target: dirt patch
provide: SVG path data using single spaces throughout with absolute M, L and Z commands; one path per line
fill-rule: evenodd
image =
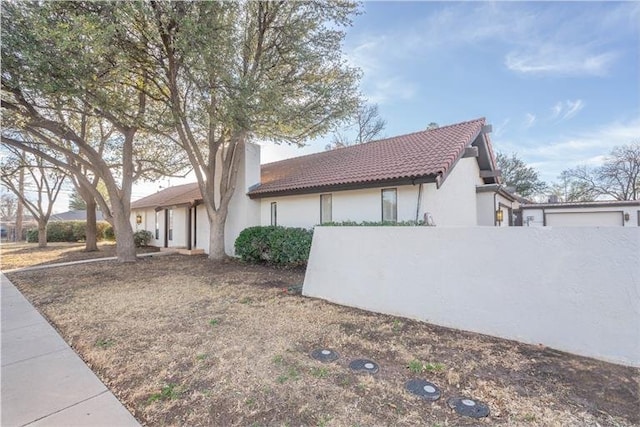
M 116 247 L 114 242 L 103 242 L 98 244 L 98 251 L 85 252 L 85 243 L 74 243 L 54 242 L 48 243 L 46 248 L 39 248 L 36 243 L 3 243 L 0 247 L 0 268 L 4 271 L 20 268 L 39 265 L 45 265 L 99 258 L 112 257 L 116 257 Z M 144 248 L 137 248 L 137 253 L 159 252 L 159 249 L 155 247 L 146 247 Z
M 9 274 L 10 280 L 44 313 L 85 360 L 144 425 L 566 425 L 640 425 L 638 410 L 640 371 L 535 346 L 435 326 L 411 320 L 353 309 L 295 295 L 288 289 L 303 282 L 303 272 L 244 265 L 234 261 L 214 264 L 205 258 L 173 255 L 127 265 L 101 263 Z M 447 397 L 467 395 L 487 403 L 492 411 L 489 418 L 478 420 L 457 416 L 446 404 Z M 431 404 L 403 391 L 406 380 L 421 377 L 440 386 L 444 398 Z M 355 358 L 369 358 L 380 364 L 380 372 L 374 376 L 352 372 L 347 365 Z M 319 346 L 333 348 L 342 356 L 334 363 L 320 363 L 308 355 Z

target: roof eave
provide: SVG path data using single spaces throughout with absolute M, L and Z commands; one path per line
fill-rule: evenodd
M 280 190 L 268 191 L 253 191 L 246 194 L 252 199 L 256 199 L 287 196 L 322 193 L 338 191 L 355 190 L 386 187 L 404 185 L 414 185 L 424 183 L 434 183 L 438 184 L 441 175 L 425 175 L 416 177 L 407 177 L 394 179 L 370 181 L 351 183 L 338 184 Z

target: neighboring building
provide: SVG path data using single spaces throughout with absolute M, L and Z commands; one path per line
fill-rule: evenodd
M 86 221 L 86 214 L 87 214 L 86 210 L 72 210 L 74 211 L 69 211 L 61 213 L 52 214 L 49 221 Z M 96 212 L 96 221 L 105 221 L 102 211 L 98 210 Z
M 636 227 L 640 226 L 640 201 L 605 201 L 583 202 L 521 204 L 523 226 L 555 226 L 559 227 L 574 226 L 629 226 Z
M 425 219 L 438 226 L 508 226 L 513 224 L 513 212 L 518 206 L 517 200 L 500 183 L 489 135 L 490 129 L 484 118 L 353 146 L 294 158 L 259 166 L 259 146 L 248 144 L 236 191 L 231 203 L 225 233 L 227 251 L 231 254 L 235 239 L 241 230 L 251 225 L 273 225 L 309 227 L 328 222 L 355 221 L 419 221 Z M 198 185 L 194 183 L 170 188 L 132 203 L 132 222 L 136 229 L 145 229 L 154 232 L 154 245 L 164 247 L 202 248 L 208 252 L 208 224 Z

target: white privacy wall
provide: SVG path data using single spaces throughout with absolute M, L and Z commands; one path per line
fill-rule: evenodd
M 640 228 L 537 228 L 515 227 L 504 228 L 388 227 L 318 227 L 315 232 L 303 290 L 304 295 L 321 298 L 340 304 L 417 319 L 444 326 L 483 333 L 534 344 L 540 343 L 560 350 L 627 365 L 640 366 Z

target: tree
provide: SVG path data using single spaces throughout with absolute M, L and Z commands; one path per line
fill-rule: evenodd
M 158 144 L 155 135 L 144 134 L 145 119 L 159 124 L 163 120 L 161 112 L 150 118 L 152 89 L 144 89 L 148 82 L 142 70 L 131 64 L 118 43 L 119 33 L 126 30 L 115 19 L 116 3 L 69 2 L 21 3 L 2 2 L 2 95 L 3 119 L 7 116 L 11 124 L 10 132 L 18 131 L 24 135 L 29 135 L 34 142 L 26 145 L 23 139 L 13 137 L 3 130 L 2 141 L 40 156 L 72 174 L 99 203 L 107 220 L 113 224 L 117 242 L 118 261 L 131 262 L 136 260 L 133 232 L 129 219 L 132 183 L 137 179 L 164 173 L 173 173 L 182 166 L 180 157 L 166 144 Z M 113 127 L 113 134 L 105 142 L 98 139 L 89 131 L 105 123 Z M 108 194 L 108 206 L 86 175 L 87 170 L 105 184 Z M 57 153 L 53 156 L 43 151 L 44 146 Z
M 352 124 L 348 127 L 355 128 L 355 136 L 350 136 L 343 132 L 335 132 L 331 143 L 325 147 L 328 150 L 350 146 L 365 143 L 374 140 L 379 136 L 386 126 L 386 121 L 379 116 L 378 106 L 361 103 L 358 107 Z
M 538 172 L 533 168 L 529 166 L 514 153 L 510 157 L 501 153 L 497 153 L 496 160 L 498 168 L 501 172 L 501 177 L 503 182 L 506 186 L 515 188 L 515 192 L 526 198 L 534 196 L 543 193 L 547 188 L 546 183 L 540 180 L 538 176 Z
M 439 124 L 435 122 L 430 122 L 427 127 L 427 130 L 431 130 L 439 128 Z
M 176 2 L 118 3 L 121 24 L 129 30 L 123 37 L 129 37 L 121 43 L 145 71 L 152 87 L 158 88 L 157 99 L 172 113 L 173 125 L 172 135 L 187 155 L 197 178 L 210 226 L 209 259 L 225 258 L 224 231 L 230 201 L 236 189 L 238 170 L 244 159 L 245 144 L 253 139 L 302 145 L 305 140 L 325 133 L 347 118 L 356 109 L 358 72 L 345 64 L 341 52 L 341 43 L 344 37 L 343 27 L 350 24 L 350 18 L 357 6 L 351 2 L 310 1 L 304 2 L 273 1 L 248 1 L 244 2 Z
M 592 200 L 598 197 L 608 197 L 618 200 L 638 200 L 640 193 L 640 141 L 633 144 L 615 147 L 600 167 L 590 167 L 582 165 L 572 169 L 565 170 L 562 175 L 569 179 L 573 186 L 577 186 L 590 195 Z
M 0 196 L 0 220 L 7 222 L 10 221 L 14 221 L 16 218 L 17 204 L 17 198 L 14 194 L 8 193 L 2 193 Z
M 85 210 L 87 209 L 87 205 L 85 200 L 81 197 L 77 189 L 73 189 L 75 190 L 71 192 L 69 196 L 69 203 L 68 208 L 71 210 Z
M 4 149 L 10 154 L 3 158 L 0 168 L 0 180 L 4 186 L 16 195 L 30 212 L 38 224 L 38 247 L 47 247 L 47 225 L 57 198 L 66 178 L 65 172 L 48 163 L 41 158 L 29 154 L 14 148 L 5 146 Z M 30 199 L 25 192 L 19 192 L 19 169 L 24 169 L 29 178 L 28 184 L 32 186 L 33 191 L 36 195 L 35 201 Z
M 572 175 L 569 171 L 563 171 L 559 177 L 560 183 L 554 183 L 551 188 L 551 192 L 561 201 L 566 202 L 580 202 L 593 201 L 598 195 L 591 187 L 584 182 L 574 179 Z M 582 168 L 581 166 L 576 169 Z

